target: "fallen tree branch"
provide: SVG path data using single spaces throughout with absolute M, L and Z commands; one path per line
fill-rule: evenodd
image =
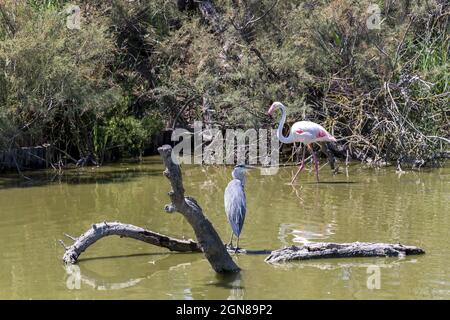
M 298 260 L 304 260 L 322 258 L 335 258 L 358 257 L 383 257 L 400 256 L 416 254 L 423 254 L 426 252 L 422 249 L 414 246 L 405 246 L 401 244 L 371 243 L 359 242 L 355 242 L 353 243 L 311 243 L 300 247 L 296 246 L 289 247 L 273 251 L 265 260 L 267 263 L 281 263 Z
M 170 251 L 183 252 L 202 252 L 202 250 L 197 242 L 191 239 L 187 240 L 177 239 L 136 226 L 115 221 L 116 222 L 103 222 L 92 225 L 90 229 L 77 238 L 64 233 L 65 236 L 75 242 L 68 247 L 61 239 L 59 241 L 65 249 L 63 260 L 65 264 L 75 264 L 78 260 L 79 256 L 90 246 L 101 239 L 108 236 L 117 236 L 139 240 L 149 244 L 169 249 Z M 251 250 L 239 248 L 236 252 L 236 248 L 227 248 L 229 253 L 252 254 L 270 254 L 273 250 Z
M 191 240 L 182 240 L 173 238 L 157 233 L 129 224 L 125 224 L 118 222 L 103 222 L 101 223 L 93 224 L 91 228 L 79 237 L 75 238 L 70 236 L 66 236 L 76 242 L 69 246 L 65 246 L 65 252 L 63 256 L 63 261 L 67 264 L 72 264 L 76 263 L 81 253 L 96 242 L 104 237 L 114 235 L 122 237 L 132 238 L 138 240 L 154 245 L 167 248 L 171 251 L 186 252 L 202 252 L 196 242 Z

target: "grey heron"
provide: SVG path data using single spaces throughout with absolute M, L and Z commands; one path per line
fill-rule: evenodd
M 237 165 L 232 172 L 233 180 L 230 181 L 225 189 L 224 198 L 225 211 L 232 230 L 229 247 L 233 247 L 232 243 L 234 234 L 237 238 L 236 252 L 238 249 L 239 239 L 243 226 L 246 214 L 246 196 L 244 191 L 246 170 L 252 168 L 244 165 Z

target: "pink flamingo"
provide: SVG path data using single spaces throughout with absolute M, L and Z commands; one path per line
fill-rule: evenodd
M 325 141 L 326 142 L 336 142 L 336 139 L 320 125 L 310 121 L 303 121 L 295 122 L 290 129 L 289 135 L 287 137 L 283 136 L 282 130 L 286 120 L 286 108 L 281 102 L 274 102 L 268 110 L 268 115 L 272 115 L 277 109 L 281 109 L 282 113 L 282 116 L 278 126 L 277 135 L 279 141 L 285 144 L 299 142 L 305 144 L 312 154 L 314 160 L 317 183 L 319 180 L 319 176 L 318 169 L 319 165 L 318 160 L 311 146 L 312 143 Z M 299 168 L 292 180 L 291 184 L 294 182 L 298 175 L 304 168 L 304 161 L 306 148 L 303 148 L 303 152 L 302 159 L 299 165 Z

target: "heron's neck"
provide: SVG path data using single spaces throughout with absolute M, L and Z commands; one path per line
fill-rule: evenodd
M 277 136 L 281 143 L 290 143 L 290 136 L 287 137 L 283 136 L 283 129 L 286 119 L 286 110 L 284 105 L 281 105 L 280 107 L 282 114 L 281 121 L 280 119 L 279 125 L 277 131 Z
M 238 174 L 234 172 L 232 172 L 232 176 L 234 179 L 238 179 L 241 183 L 244 188 L 245 185 L 245 175 L 243 174 Z

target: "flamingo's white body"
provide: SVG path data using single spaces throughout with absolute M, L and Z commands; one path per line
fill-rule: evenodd
M 281 102 L 274 102 L 268 110 L 268 114 L 272 115 L 277 109 L 281 109 L 282 113 L 282 117 L 279 123 L 277 134 L 278 139 L 285 144 L 298 142 L 304 144 L 310 149 L 315 163 L 316 175 L 317 180 L 319 183 L 318 166 L 318 161 L 315 154 L 310 145 L 315 142 L 336 142 L 336 139 L 325 129 L 320 125 L 310 121 L 302 121 L 296 122 L 291 126 L 288 137 L 283 136 L 282 130 L 286 120 L 286 108 Z M 303 170 L 304 166 L 305 149 L 304 148 L 302 159 L 299 168 L 292 181 L 293 184 L 298 174 Z

